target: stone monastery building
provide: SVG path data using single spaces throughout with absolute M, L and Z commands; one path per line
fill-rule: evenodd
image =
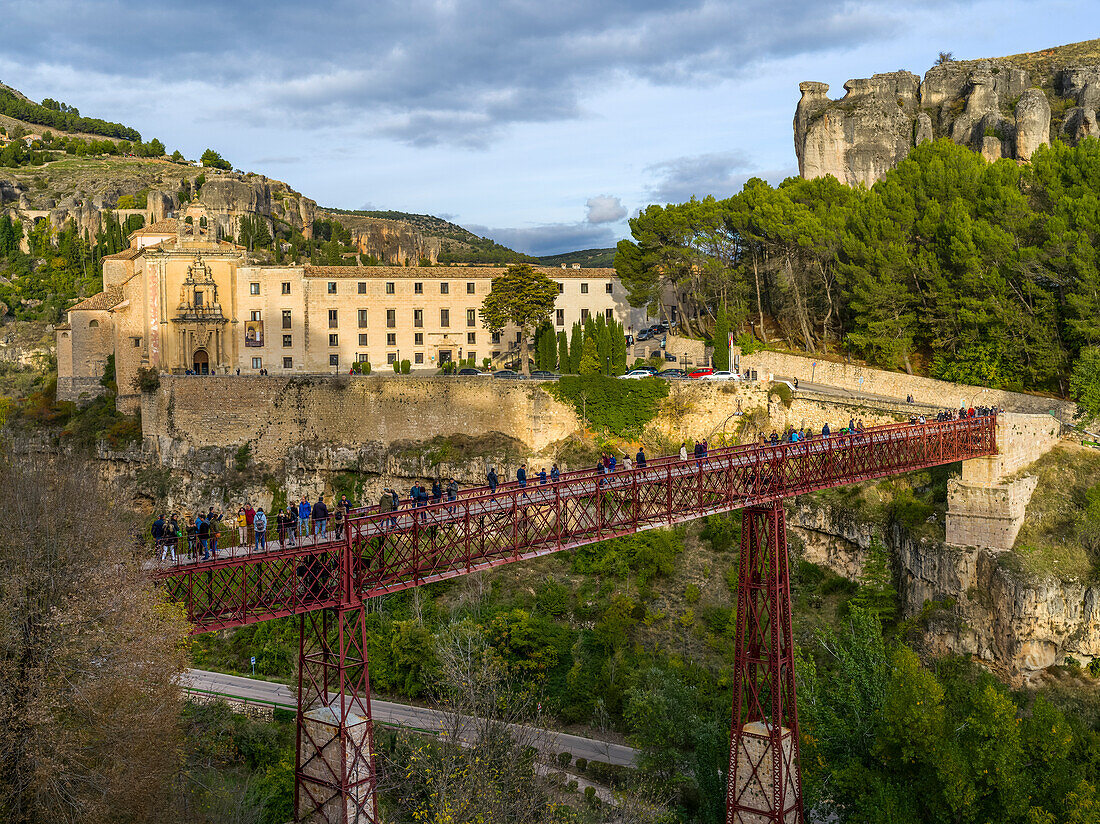
M 355 361 L 368 361 L 375 370 L 391 371 L 393 362 L 408 359 L 414 370 L 436 370 L 445 361 L 488 357 L 498 364 L 515 356 L 518 330 L 492 334 L 480 322 L 480 305 L 502 267 L 378 267 L 250 266 L 244 248 L 207 234 L 204 206 L 193 202 L 178 219 L 164 219 L 129 235 L 129 249 L 103 259 L 104 290 L 69 309 L 67 323 L 57 328 L 58 399 L 74 400 L 103 391 L 100 382 L 109 355 L 114 355 L 120 408 L 136 408 L 140 397 L 131 382 L 140 366 L 170 373 L 257 375 L 262 368 L 272 375 L 347 372 Z M 599 313 L 623 323 L 628 334 L 646 326 L 646 310 L 631 307 L 613 269 L 542 269 L 559 284 L 560 293 L 552 318 L 555 328 L 568 333 L 573 323 Z

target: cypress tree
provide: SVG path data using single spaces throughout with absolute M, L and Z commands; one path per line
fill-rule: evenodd
M 598 375 L 601 371 L 596 341 L 593 337 L 586 337 L 584 340 L 582 355 L 578 371 L 582 375 Z
M 724 371 L 730 368 L 728 341 L 730 329 L 726 312 L 724 307 L 720 307 L 717 314 L 713 338 L 713 369 Z
M 558 369 L 563 373 L 570 372 L 570 362 L 568 342 L 566 334 L 564 330 L 557 333 L 557 345 Z
M 573 325 L 569 347 L 569 372 L 573 374 L 578 374 L 582 355 L 584 336 L 581 324 L 578 322 Z

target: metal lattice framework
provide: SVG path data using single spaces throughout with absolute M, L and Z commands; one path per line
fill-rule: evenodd
M 995 416 L 916 424 L 898 424 L 790 444 L 740 446 L 714 451 L 700 459 L 661 458 L 625 472 L 570 472 L 555 483 L 471 489 L 455 500 L 389 512 L 353 510 L 341 539 L 312 539 L 290 546 L 224 551 L 221 557 L 202 562 L 180 557 L 153 570 L 171 598 L 183 602 L 196 633 L 294 615 L 301 616 L 297 798 L 298 821 L 377 821 L 366 652 L 362 629 L 363 600 L 620 536 L 743 508 L 743 523 L 728 821 L 801 821 L 787 554 L 781 500 L 800 494 L 997 453 Z

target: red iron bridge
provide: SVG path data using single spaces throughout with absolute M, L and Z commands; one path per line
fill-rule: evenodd
M 298 746 L 296 768 L 296 821 L 364 824 L 378 821 L 364 605 L 368 599 L 616 537 L 738 509 L 742 510 L 730 764 L 727 798 L 727 822 L 799 822 L 803 821 L 788 565 L 783 498 L 997 453 L 995 415 L 921 424 L 897 424 L 792 443 L 738 446 L 711 451 L 705 458 L 659 457 L 640 467 L 603 474 L 590 470 L 563 474 L 557 482 L 468 489 L 456 499 L 387 513 L 372 509 L 352 510 L 340 540 L 331 534 L 285 547 L 270 539 L 261 552 L 252 547 L 222 550 L 216 559 L 159 561 L 153 573 L 172 599 L 183 603 L 195 633 L 235 627 L 279 617 L 300 616 Z

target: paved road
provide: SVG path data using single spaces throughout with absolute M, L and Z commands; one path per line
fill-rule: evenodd
M 186 685 L 195 689 L 241 699 L 266 702 L 292 710 L 296 708 L 296 700 L 291 688 L 285 685 L 261 680 L 200 670 L 190 669 L 185 676 Z M 581 757 L 626 766 L 635 766 L 639 752 L 627 746 L 591 739 L 550 730 L 538 730 L 544 738 L 540 748 L 551 755 L 566 750 L 576 758 Z M 435 732 L 441 728 L 443 713 L 432 709 L 372 699 L 371 709 L 374 720 L 385 724 Z

